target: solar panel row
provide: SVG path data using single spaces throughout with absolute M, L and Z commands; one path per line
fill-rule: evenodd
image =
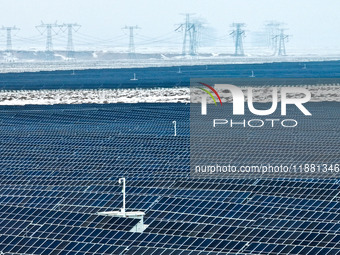
M 214 255 L 221 254 L 340 254 L 339 227 L 339 178 L 256 178 L 198 179 L 190 178 L 189 106 L 181 104 L 152 104 L 118 105 L 91 105 L 0 107 L 0 251 L 6 254 L 146 254 Z M 144 221 L 148 226 L 142 234 L 130 231 L 139 220 L 98 215 L 100 211 L 116 210 L 122 206 L 121 188 L 117 181 L 118 177 L 127 177 L 127 210 L 141 210 L 146 213 Z M 293 139 L 301 139 L 311 146 L 316 146 L 327 154 L 339 157 L 339 146 L 328 150 L 321 146 L 329 138 L 329 144 L 339 144 L 339 126 L 325 136 L 326 125 L 320 124 L 319 128 L 309 131 L 312 137 L 295 135 Z M 261 136 L 250 134 L 250 148 L 254 148 Z M 241 133 L 232 131 L 226 135 L 233 136 L 235 144 L 239 144 Z M 292 139 L 287 133 L 274 133 L 280 141 Z M 172 120 L 177 120 L 178 136 L 173 136 Z M 254 156 L 264 158 L 266 151 L 252 150 Z M 324 103 L 323 109 L 338 107 L 337 103 Z M 240 147 L 240 161 L 248 156 L 241 153 L 244 147 Z M 328 116 L 324 121 L 329 122 L 339 121 Z M 276 147 L 267 139 L 265 145 Z

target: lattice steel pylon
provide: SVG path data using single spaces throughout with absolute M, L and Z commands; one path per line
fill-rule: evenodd
M 182 54 L 185 55 L 186 55 L 187 51 L 186 52 L 187 43 L 187 39 L 189 36 L 189 45 L 192 39 L 191 26 L 192 26 L 190 22 L 190 15 L 188 12 L 186 15 L 185 13 L 186 19 L 186 20 L 184 24 L 181 24 L 181 25 L 184 30 L 184 35 L 182 49 Z
M 76 23 L 70 23 L 66 24 L 64 23 L 61 27 L 63 32 L 65 32 L 67 30 L 68 37 L 67 46 L 67 58 L 70 59 L 74 58 L 74 54 L 75 48 L 74 50 L 73 35 L 73 31 L 76 32 L 80 29 L 81 26 Z
M 60 25 L 57 24 L 57 22 L 48 24 L 44 24 L 42 21 L 41 24 L 35 27 L 42 35 L 46 32 L 47 37 L 46 38 L 46 52 L 47 58 L 53 58 L 53 50 L 52 35 L 53 33 L 57 35 L 58 31 L 55 31 L 54 28 L 60 28 Z
M 11 52 L 12 50 L 12 31 L 15 30 L 20 30 L 20 29 L 14 26 L 12 27 L 6 27 L 2 26 L 1 30 L 5 30 L 7 35 L 6 38 L 6 50 L 7 52 Z
M 199 37 L 200 31 L 202 24 L 198 22 L 194 22 L 196 23 L 192 23 L 191 29 L 191 33 L 190 50 L 190 55 L 196 55 L 197 53 L 199 41 Z
M 230 34 L 231 35 L 234 37 L 235 45 L 235 50 L 234 55 L 237 56 L 244 56 L 243 42 L 243 38 L 245 35 L 245 31 L 241 28 L 245 26 L 245 24 L 243 23 L 233 23 L 231 26 L 235 28 Z
M 129 50 L 128 48 L 129 55 L 130 57 L 135 58 L 136 54 L 135 56 L 135 51 L 134 34 L 134 30 L 136 29 L 140 29 L 140 26 L 139 28 L 136 24 L 136 26 L 126 26 L 121 29 L 128 29 L 129 31 Z
M 276 36 L 278 30 L 282 23 L 274 21 L 270 21 L 266 23 L 265 28 L 266 26 L 267 38 L 267 44 L 268 48 L 275 50 L 277 45 L 277 39 L 275 38 L 275 34 Z
M 179 30 L 184 31 L 183 38 L 182 51 L 182 55 L 187 55 L 187 54 L 191 55 L 195 55 L 197 54 L 198 44 L 199 38 L 198 40 L 199 31 L 202 25 L 199 21 L 191 22 L 190 15 L 194 15 L 186 12 L 185 17 L 185 23 L 181 23 L 177 29 L 175 31 Z
M 275 55 L 281 56 L 285 56 L 286 55 L 286 51 L 285 42 L 288 41 L 289 36 L 284 33 L 285 29 L 281 28 L 280 30 L 279 28 L 279 33 L 275 36 L 277 44 L 276 50 L 275 51 Z

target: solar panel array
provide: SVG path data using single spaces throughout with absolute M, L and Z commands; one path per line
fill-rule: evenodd
M 191 78 L 206 78 L 210 77 L 217 78 L 246 78 L 240 80 L 235 84 L 245 86 L 249 84 L 249 77 L 253 71 L 256 77 L 264 77 L 289 79 L 289 81 L 284 80 L 278 84 L 305 84 L 303 78 L 314 78 L 320 81 L 312 84 L 321 83 L 325 83 L 324 78 L 335 78 L 334 82 L 338 84 L 340 61 L 329 61 L 313 62 L 303 63 L 291 62 L 252 64 L 229 64 L 231 59 L 226 59 L 226 64 L 218 65 L 213 65 L 207 61 L 207 65 L 181 66 L 180 71 L 178 66 L 164 67 L 136 68 L 125 68 L 107 69 L 51 71 L 37 72 L 7 73 L 0 73 L 0 90 L 7 90 L 55 89 L 89 89 L 108 88 L 112 89 L 123 88 L 137 88 L 172 87 L 176 86 L 180 87 L 184 86 L 189 87 Z M 328 79 L 325 84 L 333 83 L 332 79 Z M 131 80 L 134 76 L 135 72 L 137 80 Z M 263 81 L 257 85 L 264 86 Z M 271 86 L 277 82 L 271 83 L 266 85 Z M 294 81 L 292 78 L 301 78 Z M 197 61 L 193 60 L 193 64 Z
M 189 104 L 115 104 L 111 105 L 5 106 L 0 107 L 0 253 L 5 254 L 136 254 L 152 255 L 161 254 L 199 255 L 235 254 L 340 254 L 339 178 L 282 179 L 274 178 L 263 179 L 259 178 L 199 179 L 190 178 Z M 142 234 L 130 231 L 138 220 L 97 215 L 96 212 L 116 210 L 122 206 L 121 188 L 117 181 L 119 177 L 127 178 L 127 210 L 140 210 L 146 213 L 144 220 L 148 226 Z M 325 128 L 320 122 L 320 128 L 314 130 L 315 143 L 311 143 L 311 151 L 318 147 L 327 155 L 327 147 L 323 147 L 324 141 L 318 138 Z M 340 140 L 340 124 L 330 131 L 336 142 Z M 339 123 L 339 119 L 325 114 L 325 123 Z M 322 103 L 325 110 L 339 107 L 339 103 Z M 177 121 L 177 137 L 173 136 L 173 120 Z M 340 147 L 332 148 L 332 152 L 340 156 Z M 261 159 L 266 154 L 258 150 L 256 156 Z

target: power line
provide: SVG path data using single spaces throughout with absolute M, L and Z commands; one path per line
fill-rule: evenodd
M 130 57 L 135 58 L 135 52 L 134 35 L 134 30 L 136 29 L 140 29 L 140 26 L 139 28 L 136 24 L 136 26 L 126 26 L 121 29 L 128 29 L 129 31 L 129 50 L 128 50 Z
M 7 37 L 6 44 L 6 51 L 11 52 L 12 50 L 12 31 L 15 30 L 19 30 L 21 29 L 14 27 L 16 26 L 10 27 L 4 27 L 4 26 L 0 29 L 2 30 L 6 30 Z
M 76 32 L 80 29 L 81 26 L 76 23 L 67 23 L 69 24 L 64 24 L 60 27 L 62 27 L 62 30 L 64 33 L 67 29 L 68 38 L 67 45 L 67 56 L 70 60 L 70 58 L 74 58 L 74 50 L 73 35 L 73 31 Z
M 48 24 L 44 24 L 42 21 L 41 24 L 35 27 L 42 35 L 46 32 L 47 37 L 46 38 L 46 56 L 48 59 L 52 59 L 53 57 L 53 48 L 52 37 L 52 33 L 56 34 L 59 32 L 53 29 L 57 27 L 60 28 L 60 25 L 57 24 L 57 22 Z
M 285 30 L 287 30 L 282 28 L 280 29 L 279 30 L 279 35 L 278 33 L 275 37 L 277 41 L 277 46 L 276 48 L 275 55 L 281 56 L 285 56 L 286 54 L 285 42 L 288 41 L 289 36 L 284 33 Z
M 277 38 L 275 37 L 279 28 L 282 24 L 282 23 L 274 21 L 270 21 L 266 23 L 265 28 L 266 26 L 267 36 L 267 46 L 272 49 L 275 50 L 277 46 Z
M 178 28 L 174 31 L 179 31 L 179 30 L 184 32 L 183 37 L 182 51 L 182 55 L 187 55 L 187 54 L 191 55 L 195 55 L 197 54 L 199 38 L 200 29 L 202 25 L 202 23 L 198 21 L 192 22 L 190 19 L 190 15 L 194 15 L 186 12 L 185 17 L 185 22 L 180 24 Z
M 243 23 L 233 23 L 231 26 L 235 28 L 230 34 L 231 35 L 234 37 L 235 45 L 235 50 L 234 55 L 237 56 L 244 56 L 243 42 L 243 38 L 245 35 L 245 31 L 241 28 L 245 26 L 245 24 Z

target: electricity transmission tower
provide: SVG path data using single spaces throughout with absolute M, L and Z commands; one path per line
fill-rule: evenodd
M 12 31 L 15 30 L 19 30 L 19 28 L 14 27 L 16 26 L 10 27 L 4 27 L 4 26 L 0 29 L 2 30 L 6 30 L 7 35 L 7 39 L 6 50 L 7 52 L 11 52 L 12 50 Z
M 277 43 L 276 52 L 275 50 L 275 55 L 281 56 L 285 56 L 286 55 L 285 42 L 288 41 L 289 36 L 284 33 L 285 29 L 280 28 L 279 32 L 280 33 L 275 36 Z
M 140 26 L 139 28 L 136 24 L 136 26 L 126 26 L 121 29 L 128 29 L 129 31 L 129 49 L 128 51 L 131 58 L 135 58 L 135 51 L 134 34 L 134 30 L 136 29 L 140 29 Z
M 196 55 L 197 53 L 198 46 L 199 40 L 199 34 L 201 26 L 201 23 L 197 22 L 195 23 L 193 23 L 191 27 L 192 33 L 190 44 L 190 55 Z
M 178 28 L 175 31 L 179 30 L 184 31 L 183 40 L 182 51 L 182 55 L 188 55 L 186 54 L 192 55 L 196 55 L 197 53 L 200 29 L 202 25 L 199 21 L 193 22 L 192 23 L 189 16 L 194 14 L 192 14 L 186 13 L 188 14 L 183 14 L 186 16 L 185 21 L 185 23 L 180 24 Z
M 266 27 L 267 35 L 267 44 L 268 48 L 275 50 L 277 46 L 277 38 L 275 37 L 277 34 L 277 30 L 278 32 L 280 25 L 281 27 L 281 23 L 274 21 L 270 21 L 264 26 Z
M 68 59 L 74 58 L 74 52 L 73 35 L 73 31 L 76 32 L 80 29 L 81 26 L 76 23 L 67 23 L 69 24 L 64 24 L 60 27 L 62 27 L 62 31 L 64 32 L 67 30 L 68 37 L 67 46 L 67 58 L 70 58 Z
M 234 37 L 235 45 L 235 50 L 234 55 L 237 56 L 244 56 L 243 42 L 243 38 L 245 35 L 245 31 L 241 28 L 245 26 L 245 24 L 243 23 L 233 23 L 231 26 L 235 28 L 230 34 L 231 35 Z
M 56 34 L 59 32 L 54 30 L 55 27 L 61 28 L 59 27 L 61 26 L 56 23 L 44 24 L 42 21 L 41 24 L 35 27 L 42 35 L 46 32 L 47 37 L 46 40 L 46 55 L 48 59 L 52 59 L 53 57 L 53 47 L 52 38 L 52 34 Z
M 190 15 L 192 15 L 188 13 L 184 15 L 186 16 L 186 18 L 185 23 L 182 23 L 179 28 L 176 29 L 182 29 L 182 31 L 184 31 L 183 45 L 182 48 L 182 55 L 186 55 L 187 53 L 187 49 L 186 51 L 188 38 L 189 38 L 189 48 L 192 40 L 191 26 L 193 25 L 190 22 Z M 192 53 L 191 51 L 190 53 Z

